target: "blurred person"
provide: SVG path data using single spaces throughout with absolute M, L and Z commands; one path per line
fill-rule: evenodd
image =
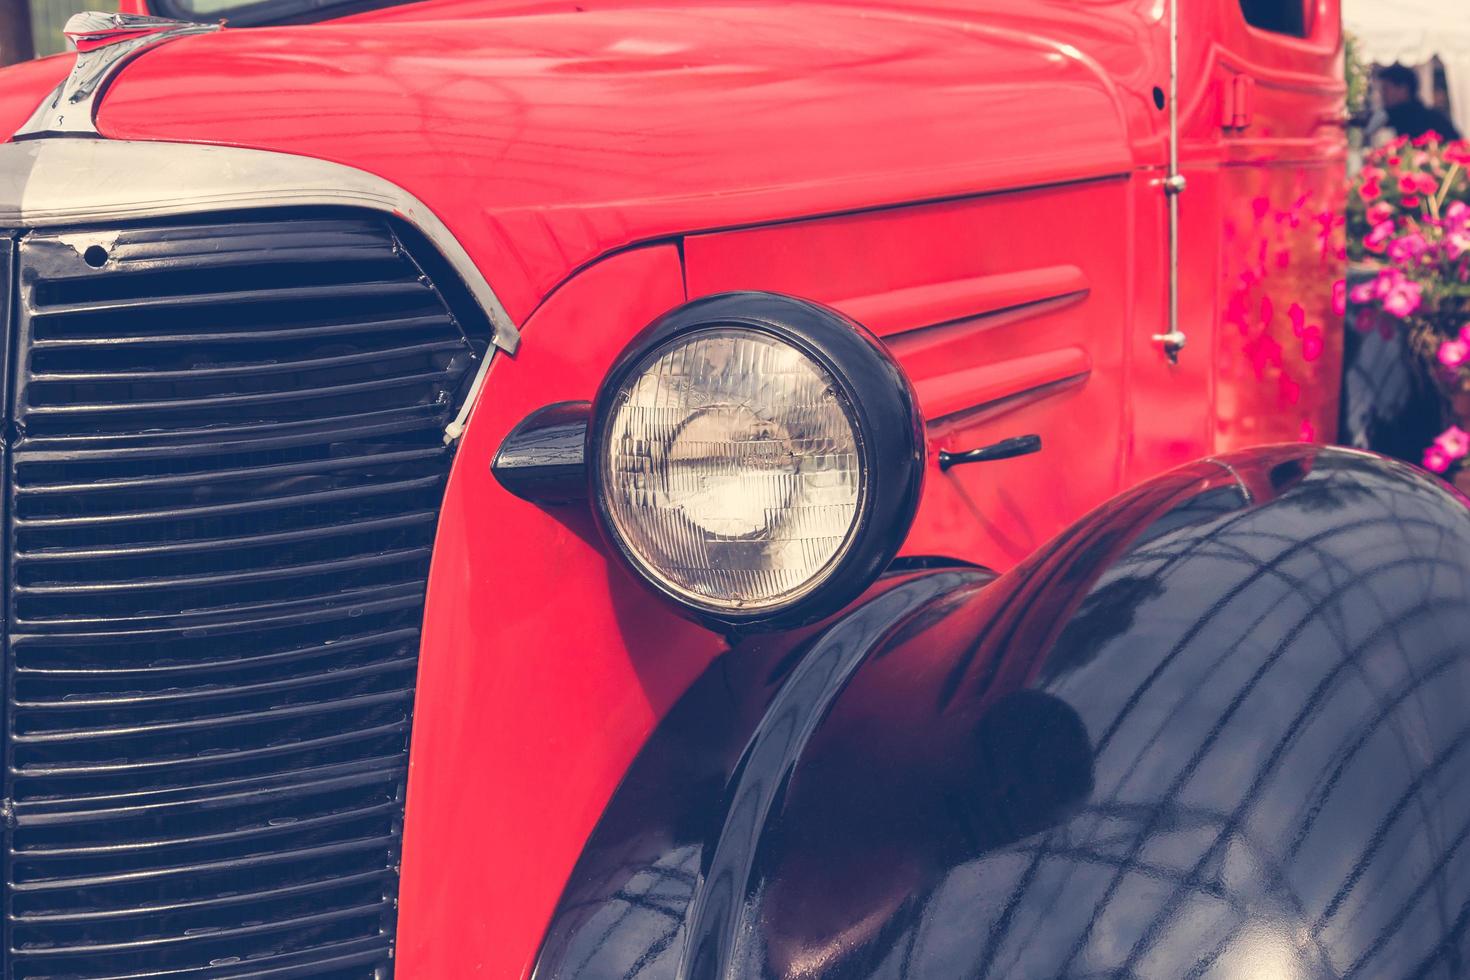
M 1434 91 L 1432 101 L 1432 108 L 1437 111 L 1447 116 L 1450 114 L 1450 106 L 1449 95 L 1447 89 L 1440 85 L 1436 85 Z
M 1378 70 L 1376 78 L 1380 100 L 1387 118 L 1387 124 L 1400 136 L 1416 138 L 1431 130 L 1446 140 L 1459 139 L 1461 135 L 1445 113 L 1424 104 L 1419 97 L 1419 77 L 1414 71 L 1400 64 L 1395 64 Z

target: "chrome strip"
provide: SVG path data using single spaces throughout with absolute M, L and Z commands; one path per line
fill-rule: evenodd
M 317 159 L 265 151 L 209 145 L 58 138 L 0 144 L 0 228 L 40 228 L 289 206 L 329 206 L 367 209 L 404 219 L 425 235 L 464 282 L 492 325 L 492 344 L 509 353 L 516 352 L 520 332 L 481 271 L 445 225 L 426 205 L 394 184 L 355 168 Z M 493 357 L 486 357 L 458 416 L 446 429 L 446 443 L 459 438 Z
M 1180 231 L 1179 197 L 1187 188 L 1187 181 L 1179 169 L 1180 131 L 1178 113 L 1179 43 L 1178 0 L 1169 0 L 1169 88 L 1168 99 L 1169 121 L 1169 158 L 1168 173 L 1162 186 L 1168 199 L 1168 332 L 1151 336 L 1153 342 L 1161 344 L 1170 363 L 1177 363 L 1180 351 L 1187 345 L 1187 335 L 1182 331 L 1179 311 Z
M 18 139 L 42 135 L 75 135 L 96 136 L 95 117 L 97 101 L 119 70 L 146 49 L 178 37 L 218 31 L 222 25 L 194 23 L 137 15 L 94 12 L 84 12 L 73 15 L 62 31 L 77 49 L 77 59 L 70 76 L 53 90 L 15 135 Z

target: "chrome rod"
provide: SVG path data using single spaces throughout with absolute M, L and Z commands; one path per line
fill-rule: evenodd
M 1187 344 L 1187 337 L 1180 327 L 1179 298 L 1179 241 L 1180 235 L 1179 198 L 1188 184 L 1180 172 L 1179 155 L 1178 82 L 1179 68 L 1179 52 L 1178 0 L 1168 0 L 1169 14 L 1169 160 L 1168 175 L 1162 185 L 1168 200 L 1168 236 L 1169 242 L 1168 333 L 1152 335 L 1152 340 L 1163 345 L 1164 351 L 1171 363 L 1177 363 L 1179 353 Z

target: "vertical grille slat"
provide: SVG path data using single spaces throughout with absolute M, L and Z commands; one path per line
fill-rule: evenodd
M 5 713 L 5 980 L 130 977 L 385 977 L 391 974 L 397 867 L 415 675 L 429 557 L 452 452 L 442 439 L 489 347 L 483 324 L 460 319 L 430 275 L 436 256 L 412 254 L 387 220 L 349 215 L 283 215 L 275 217 L 159 223 L 104 231 L 0 233 L 0 321 L 7 346 Z

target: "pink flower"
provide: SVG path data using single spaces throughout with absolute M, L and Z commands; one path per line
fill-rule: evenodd
M 1425 195 L 1434 195 L 1439 189 L 1439 182 L 1433 175 L 1425 173 L 1419 173 L 1416 179 L 1418 192 Z
M 1414 174 L 1406 174 L 1399 178 L 1398 184 L 1400 191 L 1404 194 L 1413 194 L 1419 191 L 1419 183 Z
M 1460 226 L 1470 222 L 1470 206 L 1462 201 L 1456 200 L 1449 204 L 1444 213 L 1444 221 L 1450 225 Z
M 1374 282 L 1365 282 L 1354 286 L 1350 293 L 1350 297 L 1353 303 L 1360 305 L 1370 303 L 1375 297 Z
M 1366 180 L 1359 186 L 1357 191 L 1360 197 L 1365 203 L 1373 201 L 1379 198 L 1382 192 L 1379 182 L 1376 180 Z
M 1447 368 L 1457 369 L 1470 359 L 1470 344 L 1461 339 L 1444 341 L 1441 345 L 1437 355 L 1440 362 Z
M 1347 296 L 1346 282 L 1343 278 L 1334 282 L 1332 288 L 1332 307 L 1335 315 L 1342 316 L 1346 314 Z
M 1440 134 L 1433 130 L 1429 130 L 1418 137 L 1414 138 L 1413 145 L 1417 147 L 1423 147 L 1428 145 L 1432 142 L 1437 144 L 1443 142 L 1443 138 Z
M 1385 312 L 1401 319 L 1407 318 L 1419 309 L 1422 302 L 1422 285 L 1406 279 L 1401 282 L 1383 298 L 1382 304 Z
M 1384 222 L 1375 226 L 1364 239 L 1364 246 L 1368 251 L 1379 253 L 1384 251 L 1388 242 L 1392 237 L 1394 230 L 1392 222 Z
M 1403 272 L 1399 269 L 1390 267 L 1381 269 L 1372 283 L 1372 292 L 1373 298 L 1381 300 L 1398 287 L 1406 278 Z
M 1428 249 L 1428 243 L 1422 235 L 1416 232 L 1404 236 L 1391 242 L 1388 247 L 1388 255 L 1391 261 L 1401 265 L 1409 265 L 1418 261 Z
M 1440 445 L 1434 444 L 1427 448 L 1424 452 L 1422 464 L 1425 469 L 1437 474 L 1442 474 L 1446 472 L 1453 461 Z
M 1379 200 L 1367 209 L 1366 216 L 1370 224 L 1375 226 L 1391 219 L 1394 213 L 1394 206 L 1388 202 Z
M 1436 438 L 1435 443 L 1452 461 L 1461 459 L 1470 454 L 1470 434 L 1456 426 L 1451 426 Z
M 1449 144 L 1444 151 L 1444 157 L 1447 162 L 1464 166 L 1470 166 L 1470 143 L 1462 139 Z
M 1419 207 L 1421 203 L 1419 196 L 1415 195 L 1407 194 L 1400 198 L 1401 205 L 1406 208 L 1414 209 Z

